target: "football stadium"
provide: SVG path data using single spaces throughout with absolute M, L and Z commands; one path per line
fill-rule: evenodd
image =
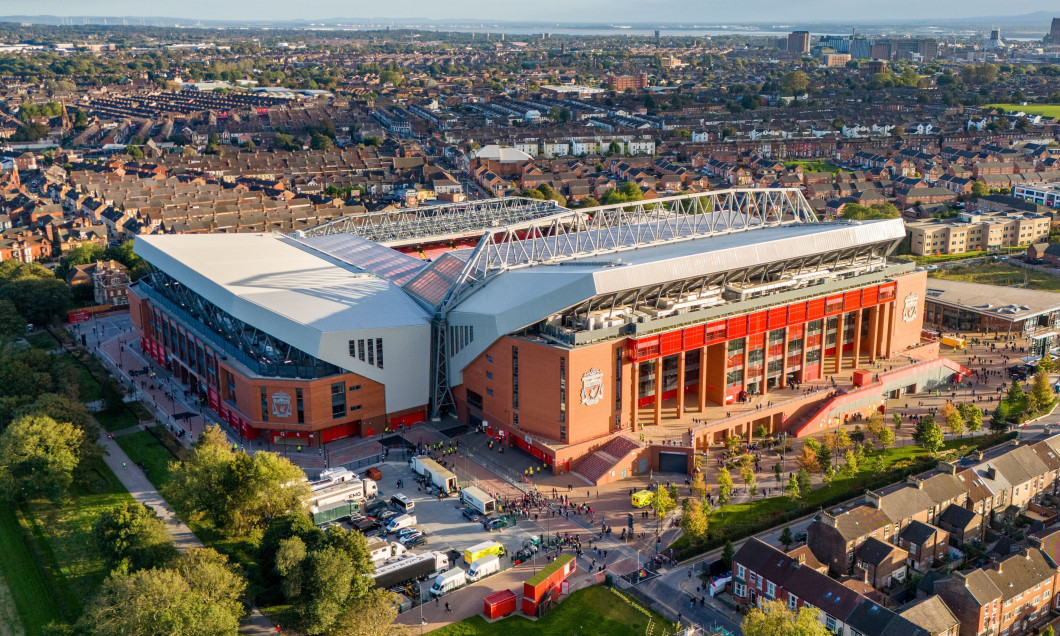
M 724 407 L 908 353 L 920 345 L 927 274 L 888 257 L 905 236 L 901 219 L 821 222 L 797 189 L 733 189 L 582 209 L 567 209 L 552 202 L 514 197 L 360 214 L 292 234 L 149 235 L 136 239 L 135 252 L 151 265 L 151 273 L 131 287 L 130 303 L 143 348 L 248 440 L 264 436 L 272 443 L 320 445 L 342 438 L 375 436 L 434 418 L 456 418 L 530 454 L 559 472 L 604 456 L 607 464 L 651 443 L 668 426 L 679 426 L 683 436 L 669 451 L 649 456 L 651 467 L 677 466 L 694 449 L 764 425 L 772 432 L 785 431 L 791 411 L 743 423 L 725 422 Z M 594 483 L 627 476 L 605 468 L 585 477 Z

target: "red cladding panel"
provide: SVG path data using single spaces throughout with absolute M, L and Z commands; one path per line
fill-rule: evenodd
M 747 328 L 748 316 L 740 316 L 728 319 L 727 339 L 731 340 L 732 339 L 741 337 L 747 334 L 748 332 Z
M 785 326 L 787 323 L 787 307 L 780 307 L 769 310 L 768 315 L 768 326 L 770 330 Z

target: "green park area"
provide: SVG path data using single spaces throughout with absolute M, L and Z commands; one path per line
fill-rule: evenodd
M 826 162 L 814 161 L 790 161 L 782 163 L 784 166 L 790 168 L 796 166 L 802 166 L 805 172 L 826 172 L 837 173 L 841 169 L 837 166 Z
M 1060 104 L 1030 104 L 1024 105 L 1008 103 L 987 104 L 984 108 L 1001 108 L 1007 112 L 1022 112 L 1033 115 L 1041 115 L 1049 117 L 1060 117 Z
M 1022 286 L 1026 282 L 1027 288 L 1043 291 L 1060 292 L 1060 277 L 1039 271 L 1019 267 L 1002 262 L 993 262 L 938 270 L 931 273 L 932 277 L 950 280 L 987 284 L 999 286 L 1014 287 Z
M 646 633 L 650 621 L 654 627 L 651 633 L 660 634 L 672 632 L 672 625 L 664 620 L 662 616 L 605 587 L 591 586 L 574 592 L 536 622 L 515 614 L 491 624 L 478 615 L 431 632 L 432 636 L 565 636 L 575 634 L 583 636 L 639 636 Z

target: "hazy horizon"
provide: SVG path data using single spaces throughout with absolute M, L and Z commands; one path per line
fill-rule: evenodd
M 147 9 L 143 1 L 123 0 L 7 0 L 0 11 L 4 15 L 44 16 L 153 17 L 198 20 L 254 21 L 277 20 L 430 20 L 456 19 L 471 22 L 498 20 L 567 23 L 583 22 L 621 24 L 641 23 L 714 24 L 737 21 L 770 24 L 789 22 L 830 22 L 934 20 L 973 18 L 1007 17 L 1043 11 L 1060 11 L 1055 0 L 1024 0 L 1004 16 L 996 2 L 985 0 L 938 0 L 929 4 L 919 0 L 899 0 L 886 4 L 855 5 L 846 0 L 810 0 L 795 4 L 787 0 L 747 0 L 739 4 L 712 0 L 590 0 L 575 5 L 561 0 L 541 0 L 533 5 L 522 3 L 485 3 L 468 0 L 429 1 L 425 0 L 392 0 L 384 5 L 334 0 L 315 0 L 300 3 L 282 2 L 278 0 L 234 0 L 225 3 L 203 0 L 191 0 Z

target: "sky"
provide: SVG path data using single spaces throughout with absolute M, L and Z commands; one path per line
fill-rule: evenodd
M 360 0 L 180 0 L 173 2 L 134 0 L 0 0 L 0 15 L 113 16 L 156 16 L 199 19 L 237 20 L 248 17 L 265 20 L 347 18 L 447 19 L 456 18 L 475 20 L 529 20 L 555 23 L 584 22 L 621 24 L 650 23 L 713 24 L 738 21 L 778 24 L 791 21 L 926 20 L 961 17 L 980 17 L 1004 14 L 1016 15 L 1048 10 L 1060 13 L 1057 0 L 1018 0 L 1014 3 L 999 4 L 994 0 L 893 0 L 872 3 L 868 0 L 641 0 L 536 0 L 532 2 L 504 0 L 388 0 L 382 3 Z

